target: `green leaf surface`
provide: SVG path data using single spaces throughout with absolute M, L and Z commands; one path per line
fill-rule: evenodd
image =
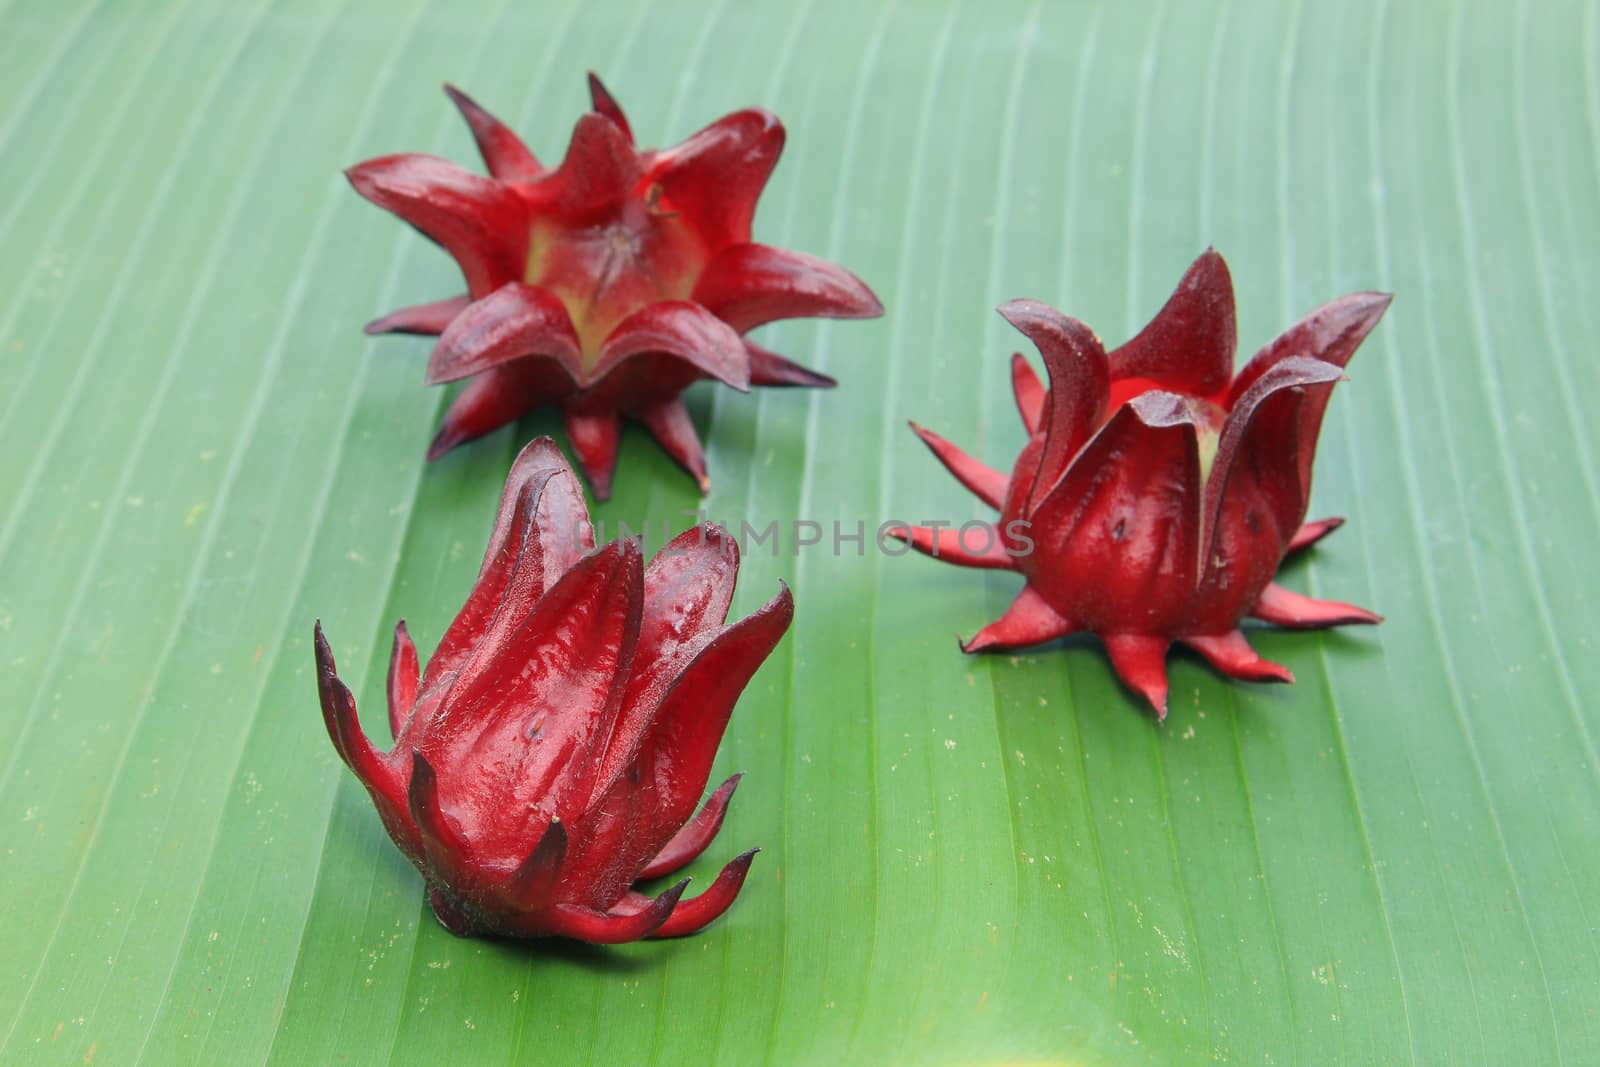
M 0 1 L 0 979 L 0 1063 L 630 1063 L 1583 1063 L 1600 1051 L 1600 808 L 1596 430 L 1600 205 L 1600 11 L 1594 2 L 850 3 L 329 0 Z M 766 342 L 842 381 L 834 392 L 696 390 L 690 407 L 709 444 L 711 518 L 783 528 L 781 551 L 748 545 L 736 613 L 792 583 L 797 622 L 740 702 L 718 764 L 747 776 L 698 882 L 746 846 L 764 848 L 736 908 L 698 937 L 610 949 L 455 940 L 322 733 L 309 637 L 320 616 L 376 735 L 390 628 L 403 615 L 427 650 L 465 597 L 511 455 L 557 420 L 541 414 L 427 467 L 421 458 L 448 392 L 421 386 L 426 341 L 361 336 L 368 317 L 456 291 L 448 259 L 347 189 L 339 170 L 368 156 L 416 149 L 475 163 L 468 135 L 437 85 L 457 82 L 558 159 L 592 67 L 606 76 L 645 142 L 670 143 L 737 106 L 771 106 L 789 126 L 789 144 L 757 219 L 758 238 L 843 262 L 873 284 L 889 311 L 877 322 L 767 326 Z M 904 428 L 909 416 L 1006 468 L 1020 445 L 1005 358 L 1023 343 L 991 310 L 1012 296 L 1046 299 L 1120 342 L 1154 312 L 1192 257 L 1210 243 L 1230 259 L 1247 351 L 1326 298 L 1369 287 L 1399 294 L 1332 401 L 1312 511 L 1352 522 L 1286 574 L 1295 589 L 1374 606 L 1389 618 L 1378 630 L 1255 635 L 1300 681 L 1276 689 L 1228 683 L 1191 657 L 1172 661 L 1172 717 L 1157 728 L 1086 641 L 1015 656 L 963 657 L 954 644 L 1003 610 L 1018 580 L 833 544 L 833 525 L 984 515 Z M 631 429 L 605 522 L 684 528 L 699 502 L 689 479 Z M 794 554 L 794 521 L 819 522 L 824 542 Z

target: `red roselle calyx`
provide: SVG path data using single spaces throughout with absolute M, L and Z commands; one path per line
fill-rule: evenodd
M 637 420 L 708 490 L 704 452 L 680 396 L 691 383 L 709 377 L 745 392 L 752 386 L 832 386 L 835 382 L 742 338 L 744 333 L 767 322 L 794 317 L 860 318 L 881 315 L 882 307 L 868 287 L 845 269 L 811 256 L 750 242 L 755 205 L 784 145 L 785 131 L 775 115 L 755 108 L 729 114 L 673 148 L 638 150 L 625 115 L 598 80 L 589 75 L 594 110 L 580 118 L 562 164 L 544 167 L 513 132 L 457 89 L 445 87 L 471 128 L 490 175 L 482 178 L 434 156 L 407 153 L 370 160 L 346 172 L 357 192 L 416 227 L 456 259 L 465 277 L 467 293 L 435 303 L 402 309 L 368 324 L 368 333 L 400 332 L 439 336 L 426 372 L 429 385 L 472 378 L 452 404 L 428 452 L 431 459 L 545 404 L 561 407 L 572 447 L 598 499 L 608 498 L 623 416 Z
M 457 935 L 562 936 L 601 944 L 694 932 L 720 915 L 739 893 L 755 849 L 734 858 L 701 896 L 681 900 L 686 879 L 653 899 L 633 890 L 633 883 L 671 873 L 695 859 L 718 832 L 739 775 L 726 780 L 694 814 L 735 700 L 789 626 L 794 606 L 787 587 L 754 614 L 725 626 L 738 568 L 737 544 L 722 528 L 707 524 L 678 536 L 646 566 L 636 540 L 595 547 L 581 489 L 553 442 L 543 437 L 526 447 L 512 468 L 479 578 L 424 671 L 403 622 L 396 629 L 388 678 L 389 720 L 396 744 L 388 754 L 374 749 L 359 727 L 353 696 L 339 678 L 319 623 L 315 637 L 319 690 L 326 727 L 339 755 L 366 787 L 390 836 L 426 879 L 431 906 L 441 923 Z
M 1272 582 L 1284 555 L 1308 547 L 1342 523 L 1337 517 L 1304 525 L 1316 442 L 1329 395 L 1350 357 L 1390 304 L 1389 294 L 1359 292 L 1324 305 L 1281 334 L 1234 375 L 1235 311 L 1231 279 L 1223 258 L 1209 249 L 1192 265 L 1163 309 L 1136 337 L 1108 354 L 1089 327 L 1034 300 L 1011 301 L 999 313 L 1037 346 L 1050 376 L 1046 389 L 1021 354 L 1013 356 L 1013 386 L 1029 439 L 1009 477 L 988 468 L 943 439 L 913 424 L 914 430 L 963 485 L 1001 512 L 1001 523 L 982 537 L 973 531 L 908 527 L 895 534 L 919 550 L 961 566 L 1019 570 L 1027 584 L 1005 614 L 962 645 L 967 653 L 1032 645 L 1083 630 L 1101 636 L 1118 677 L 1166 717 L 1166 655 L 1172 643 L 1186 644 L 1231 678 L 1292 682 L 1290 671 L 1257 656 L 1238 627 L 1246 615 L 1294 629 L 1380 621 L 1379 617 L 1353 605 L 1311 599 Z

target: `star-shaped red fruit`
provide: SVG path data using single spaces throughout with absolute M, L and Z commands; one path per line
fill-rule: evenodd
M 424 669 L 403 621 L 396 629 L 388 677 L 389 723 L 396 744 L 384 753 L 367 739 L 319 624 L 315 633 L 317 679 L 325 725 L 336 751 L 366 788 L 391 838 L 423 876 L 435 916 L 453 933 L 534 937 L 559 936 L 603 944 L 694 932 L 721 915 L 739 894 L 755 850 L 734 858 L 703 894 L 683 900 L 684 881 L 651 898 L 633 884 L 677 871 L 697 857 L 717 835 L 739 776 L 724 781 L 695 814 L 734 703 L 791 623 L 793 604 L 787 588 L 743 620 L 726 623 L 738 569 L 737 545 L 722 528 L 707 524 L 679 535 L 646 564 L 637 541 L 621 540 L 596 548 L 580 485 L 552 441 L 540 437 L 514 463 L 478 580 Z
M 1305 548 L 1341 524 L 1340 518 L 1304 524 L 1316 444 L 1328 398 L 1348 361 L 1391 302 L 1389 294 L 1359 292 L 1325 304 L 1261 349 L 1236 375 L 1233 369 L 1236 336 L 1233 286 L 1224 260 L 1210 249 L 1194 263 L 1157 317 L 1132 339 L 1108 354 L 1089 327 L 1034 300 L 1014 300 L 998 310 L 1039 349 L 1050 378 L 1046 389 L 1021 354 L 1013 357 L 1012 374 L 1018 409 L 1029 436 L 1010 476 L 990 469 L 932 432 L 912 427 L 962 484 L 1002 514 L 998 526 L 904 527 L 896 534 L 919 550 L 957 565 L 1018 570 L 1027 582 L 1006 613 L 962 645 L 969 652 L 1029 646 L 1080 631 L 1099 635 L 1119 677 L 1165 717 L 1167 700 L 1166 654 L 1174 643 L 1190 647 L 1231 678 L 1292 682 L 1289 670 L 1256 655 L 1239 626 L 1246 616 L 1293 629 L 1381 621 L 1372 613 L 1352 605 L 1308 598 L 1272 581 L 1286 554 Z
M 744 391 L 753 386 L 832 386 L 834 382 L 744 338 L 744 333 L 773 320 L 801 317 L 864 318 L 882 314 L 871 289 L 847 270 L 813 256 L 751 242 L 755 206 L 784 145 L 785 131 L 775 115 L 761 109 L 735 111 L 670 149 L 638 149 L 625 115 L 593 74 L 589 76 L 594 110 L 579 119 L 562 164 L 546 168 L 511 130 L 454 87 L 445 87 L 470 126 L 490 175 L 485 178 L 432 155 L 400 153 L 353 166 L 346 174 L 358 193 L 414 226 L 455 258 L 466 280 L 466 294 L 394 312 L 368 325 L 368 331 L 439 335 L 426 372 L 429 384 L 471 379 L 449 408 L 428 452 L 431 459 L 544 405 L 560 406 L 572 446 L 597 498 L 608 498 L 623 419 L 635 419 L 707 490 L 709 481 L 702 447 L 681 397 L 686 387 L 708 378 Z

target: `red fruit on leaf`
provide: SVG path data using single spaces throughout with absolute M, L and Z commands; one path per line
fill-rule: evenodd
M 353 696 L 338 675 L 319 622 L 314 641 L 324 722 L 336 750 L 368 791 L 391 838 L 423 875 L 439 922 L 458 935 L 561 936 L 602 944 L 691 933 L 717 918 L 737 896 L 756 850 L 735 857 L 700 896 L 683 899 L 684 881 L 653 898 L 633 890 L 634 882 L 670 874 L 696 858 L 718 832 L 739 775 L 721 784 L 695 814 L 728 718 L 742 690 L 788 628 L 794 607 L 787 587 L 753 615 L 726 625 L 738 567 L 737 545 L 722 528 L 707 524 L 681 534 L 646 565 L 637 541 L 618 541 L 596 549 L 580 485 L 549 437 L 527 445 L 512 468 L 479 578 L 424 671 L 403 621 L 396 629 L 387 684 L 393 750 L 380 753 L 360 730 Z
M 830 386 L 836 383 L 745 340 L 742 334 L 769 321 L 800 317 L 865 318 L 882 314 L 881 303 L 852 273 L 820 259 L 750 241 L 756 202 L 783 149 L 785 130 L 773 114 L 754 108 L 726 116 L 671 149 L 636 149 L 626 116 L 594 75 L 589 76 L 594 111 L 580 118 L 562 164 L 546 168 L 507 127 L 454 87 L 445 87 L 472 130 L 490 175 L 484 178 L 430 155 L 402 154 L 371 160 L 346 171 L 357 192 L 414 226 L 456 258 L 466 280 L 467 294 L 400 310 L 368 324 L 367 331 L 439 335 L 426 375 L 430 384 L 472 378 L 450 407 L 428 453 L 430 459 L 546 404 L 562 408 L 573 447 L 598 499 L 608 498 L 623 417 L 638 420 L 707 491 L 704 453 L 680 396 L 690 384 L 709 377 L 745 392 L 752 386 Z
M 1234 299 L 1230 274 L 1222 257 L 1209 249 L 1193 264 L 1156 318 L 1131 340 L 1108 354 L 1089 327 L 1034 300 L 1011 301 L 999 313 L 1037 346 L 1050 377 L 1046 388 L 1020 354 L 1012 358 L 1013 387 L 1029 439 L 1008 478 L 913 423 L 913 428 L 964 486 L 1001 512 L 1000 524 L 985 529 L 905 527 L 894 534 L 920 551 L 962 566 L 1019 570 L 1027 584 L 1003 617 L 962 644 L 967 653 L 1032 645 L 1080 631 L 1101 636 L 1118 676 L 1166 717 L 1166 653 L 1175 642 L 1193 648 L 1225 675 L 1252 681 L 1293 681 L 1287 669 L 1256 656 L 1239 627 L 1246 615 L 1285 627 L 1309 628 L 1382 621 L 1369 611 L 1347 604 L 1314 600 L 1272 582 L 1281 560 L 1333 531 L 1342 519 L 1304 524 L 1316 442 L 1328 398 L 1347 361 L 1390 304 L 1389 294 L 1366 292 L 1343 297 L 1319 308 L 1266 346 L 1236 374 Z

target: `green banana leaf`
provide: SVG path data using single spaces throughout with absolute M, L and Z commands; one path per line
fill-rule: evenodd
M 326 0 L 0 0 L 0 1061 L 6 1064 L 687 1063 L 1582 1063 L 1600 1055 L 1600 648 L 1600 485 L 1592 411 L 1600 400 L 1600 11 L 1592 0 L 859 3 Z M 465 597 L 511 455 L 557 420 L 542 414 L 426 466 L 422 452 L 449 393 L 421 385 L 425 340 L 362 337 L 373 314 L 456 291 L 451 262 L 344 186 L 340 169 L 375 154 L 416 150 L 477 162 L 440 81 L 459 83 L 518 128 L 544 158 L 560 158 L 591 67 L 605 75 L 645 142 L 670 143 L 741 105 L 771 106 L 790 142 L 757 218 L 758 239 L 830 257 L 867 278 L 889 309 L 882 321 L 768 326 L 767 342 L 842 382 L 836 391 L 693 392 L 714 483 L 705 512 L 735 525 L 817 521 L 822 545 L 747 548 L 737 614 L 792 584 L 798 618 L 737 708 L 718 766 L 747 773 L 721 837 L 693 871 L 700 883 L 744 847 L 764 849 L 735 908 L 698 937 L 608 949 L 453 939 L 325 738 L 316 704 L 309 634 L 320 616 L 376 736 L 390 627 L 404 615 L 426 652 Z M 1313 512 L 1352 521 L 1286 573 L 1290 586 L 1385 612 L 1377 630 L 1253 635 L 1299 682 L 1274 688 L 1228 683 L 1192 657 L 1172 660 L 1172 716 L 1160 727 L 1115 680 L 1093 641 L 970 659 L 954 643 L 1000 613 L 1018 579 L 878 553 L 869 534 L 880 522 L 984 515 L 904 428 L 913 417 L 1006 469 L 1020 444 L 1005 360 L 1022 342 L 991 310 L 1012 296 L 1043 298 L 1119 342 L 1156 311 L 1192 257 L 1209 244 L 1229 257 L 1247 351 L 1328 297 L 1374 287 L 1398 297 L 1335 395 L 1321 446 Z M 607 524 L 688 526 L 701 498 L 641 432 L 628 432 Z

